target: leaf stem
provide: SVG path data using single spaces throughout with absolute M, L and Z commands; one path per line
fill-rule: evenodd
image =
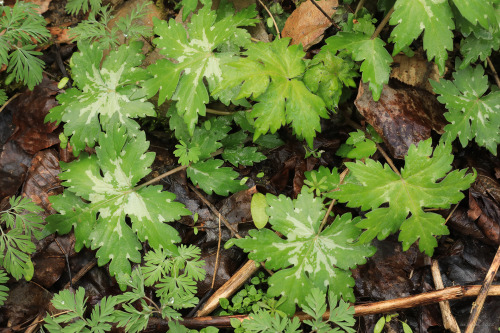
M 334 205 L 336 201 L 336 199 L 332 199 L 332 202 L 331 202 L 327 211 L 324 217 L 318 230 L 318 233 L 322 231 L 332 210 Z M 350 170 L 346 168 L 340 175 L 339 187 L 340 186 L 343 182 L 343 181 L 347 175 L 349 171 Z M 338 186 L 334 191 L 338 190 L 339 188 Z
M 384 18 L 377 27 L 370 39 L 372 40 L 376 38 L 380 33 L 387 23 L 389 21 L 390 17 L 394 11 L 394 7 L 393 6 Z
M 264 8 L 268 14 L 271 18 L 274 24 L 277 34 L 277 38 L 280 39 L 280 32 L 277 24 L 272 14 L 265 4 L 260 0 L 258 0 L 259 2 Z
M 500 80 L 497 72 L 490 58 L 491 57 L 486 57 L 487 62 L 493 74 L 494 79 L 498 87 L 500 88 Z
M 225 116 L 226 115 L 232 115 L 236 113 L 237 112 L 224 111 L 212 109 L 210 108 L 206 108 L 206 112 L 212 114 Z
M 354 15 L 355 17 L 358 12 L 358 10 L 359 12 L 364 5 L 365 1 L 366 0 L 360 0 L 354 12 Z

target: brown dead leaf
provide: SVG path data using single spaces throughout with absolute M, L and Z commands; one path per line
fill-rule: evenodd
M 55 151 L 51 149 L 36 153 L 31 164 L 24 187 L 23 193 L 39 206 L 45 209 L 47 213 L 53 214 L 57 213 L 51 207 L 48 196 L 62 193 L 62 189 L 58 175 L 60 171 L 59 160 Z
M 319 9 L 315 7 L 311 1 L 305 1 L 295 10 L 293 12 L 287 20 L 284 28 L 282 32 L 282 37 L 291 37 L 292 39 L 291 45 L 302 43 L 304 50 L 308 50 L 313 45 L 319 42 L 323 37 L 324 31 L 331 26 L 330 20 L 323 15 Z M 316 3 L 331 17 L 336 11 L 335 9 L 338 5 L 338 0 L 323 0 Z
M 444 108 L 437 100 L 435 96 L 424 90 L 414 88 L 401 84 L 394 83 L 390 85 L 385 85 L 379 101 L 375 102 L 368 88 L 368 84 L 362 83 L 359 88 L 355 104 L 360 113 L 365 117 L 366 121 L 374 127 L 377 132 L 383 139 L 390 151 L 393 157 L 401 159 L 406 155 L 407 151 L 411 144 L 416 144 L 420 141 L 429 138 L 432 129 L 441 134 L 446 123 L 447 123 L 443 115 Z
M 434 94 L 432 87 L 429 82 L 429 79 L 436 81 L 440 80 L 439 70 L 436 64 L 432 62 L 428 62 L 425 58 L 420 55 L 415 55 L 411 58 L 403 54 L 398 54 L 393 58 L 392 69 L 390 77 L 398 80 L 408 85 L 425 90 L 433 94 Z

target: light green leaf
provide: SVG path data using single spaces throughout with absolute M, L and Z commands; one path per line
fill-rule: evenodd
M 323 291 L 328 287 L 338 295 L 342 295 L 345 299 L 354 300 L 352 289 L 354 282 L 349 269 L 365 262 L 365 258 L 374 254 L 374 249 L 370 245 L 353 244 L 359 235 L 360 231 L 355 225 L 357 219 L 351 220 L 351 214 L 339 215 L 332 224 L 320 230 L 321 221 L 325 213 L 323 202 L 320 198 L 314 198 L 314 194 L 303 191 L 296 200 L 292 200 L 282 195 L 278 197 L 268 194 L 266 198 L 269 205 L 267 213 L 270 217 L 269 221 L 274 230 L 282 234 L 285 238 L 281 238 L 270 229 L 251 230 L 247 238 L 234 240 L 234 243 L 249 253 L 249 258 L 258 261 L 266 261 L 266 267 L 275 270 L 281 269 L 269 278 L 269 286 L 268 295 L 273 296 L 283 295 L 285 299 L 282 310 L 292 315 L 295 311 L 295 304 L 304 305 L 305 298 L 312 288 L 316 287 Z
M 262 193 L 256 193 L 252 196 L 251 205 L 251 212 L 253 221 L 255 225 L 258 229 L 262 229 L 267 223 L 269 219 L 269 217 L 266 212 L 266 208 L 268 207 L 267 203 L 266 198 Z
M 391 38 L 395 41 L 393 55 L 398 53 L 413 42 L 425 30 L 423 38 L 423 48 L 427 53 L 427 57 L 430 62 L 434 57 L 440 72 L 444 74 L 445 62 L 448 57 L 447 52 L 453 50 L 453 29 L 455 28 L 452 11 L 447 1 L 423 0 L 397 0 L 394 6 L 394 12 L 391 16 L 390 21 L 390 25 L 396 25 L 391 34 Z
M 438 101 L 446 105 L 448 111 L 444 116 L 450 123 L 444 127 L 445 133 L 443 137 L 445 141 L 453 141 L 457 136 L 464 148 L 473 138 L 478 145 L 486 147 L 492 154 L 496 155 L 497 151 L 497 146 L 500 141 L 500 91 L 490 92 L 487 96 L 485 94 L 489 87 L 487 76 L 484 75 L 484 69 L 480 66 L 475 67 L 469 66 L 462 70 L 457 71 L 453 73 L 454 80 L 450 81 L 442 79 L 439 82 L 431 81 L 434 91 L 439 94 Z
M 475 26 L 478 22 L 483 28 L 487 29 L 491 26 L 498 26 L 497 19 L 495 13 L 495 9 L 492 4 L 492 1 L 486 0 L 453 0 L 453 2 L 460 12 L 462 16 L 469 20 Z
M 345 164 L 358 182 L 341 185 L 340 191 L 334 192 L 334 196 L 341 202 L 347 202 L 349 207 L 360 207 L 364 211 L 371 210 L 357 226 L 367 230 L 361 235 L 360 241 L 367 243 L 375 237 L 383 239 L 401 228 L 399 239 L 403 244 L 403 249 L 407 250 L 415 241 L 419 240 L 419 249 L 431 257 L 437 244 L 435 236 L 445 235 L 449 233 L 442 216 L 432 212 L 426 212 L 423 208 L 448 208 L 451 204 L 456 203 L 465 196 L 460 192 L 469 187 L 475 178 L 475 173 L 465 175 L 466 170 L 457 170 L 450 172 L 453 159 L 451 152 L 451 145 L 439 145 L 433 152 L 431 139 L 419 143 L 418 147 L 411 146 L 405 159 L 405 166 L 401 171 L 401 176 L 397 175 L 387 164 L 383 167 L 380 163 L 369 159 L 364 163 L 360 161 Z M 389 207 L 379 207 L 387 202 Z
M 322 48 L 330 51 L 335 54 L 338 50 L 345 50 L 352 55 L 353 60 L 362 62 L 360 69 L 362 73 L 362 81 L 369 82 L 369 86 L 375 101 L 379 100 L 384 84 L 388 83 L 390 71 L 390 65 L 392 62 L 392 58 L 384 46 L 385 42 L 378 37 L 373 39 L 368 35 L 358 32 L 341 32 L 336 35 L 331 37 L 326 40 L 327 45 Z
M 130 133 L 137 133 L 139 125 L 130 118 L 149 116 L 154 116 L 155 112 L 152 104 L 146 101 L 143 93 L 139 88 L 136 82 L 141 82 L 148 77 L 144 69 L 138 67 L 142 62 L 144 56 L 141 52 L 142 42 L 133 42 L 128 45 L 123 45 L 116 51 L 110 52 L 100 66 L 103 56 L 103 51 L 94 45 L 79 44 L 80 52 L 75 54 L 72 59 L 73 64 L 72 71 L 77 88 L 71 88 L 64 94 L 58 96 L 59 106 L 53 108 L 47 116 L 46 121 L 65 121 L 64 132 L 67 137 L 71 136 L 70 142 L 73 147 L 75 156 L 87 146 L 93 147 L 101 131 L 106 129 L 112 118 L 116 116 L 116 121 L 126 127 Z
M 187 171 L 187 175 L 195 185 L 199 185 L 206 193 L 210 195 L 214 192 L 220 195 L 226 196 L 230 193 L 237 192 L 246 188 L 246 186 L 240 185 L 238 180 L 236 180 L 239 174 L 228 167 L 221 167 L 224 161 L 215 159 L 212 159 L 207 161 L 196 163 L 188 167 Z
M 0 269 L 0 306 L 3 306 L 6 299 L 7 299 L 8 295 L 9 288 L 4 285 L 8 282 L 9 278 L 3 269 Z
M 296 45 L 288 46 L 290 38 L 282 38 L 269 43 L 260 42 L 249 45 L 245 53 L 246 57 L 227 64 L 223 72 L 224 79 L 213 93 L 215 94 L 223 90 L 241 86 L 240 90 L 236 98 L 251 98 L 258 102 L 253 108 L 251 115 L 255 119 L 255 127 L 254 140 L 269 131 L 273 133 L 286 124 L 290 124 L 295 132 L 299 137 L 304 138 L 311 147 L 317 131 L 320 131 L 320 117 L 327 118 L 327 114 L 323 100 L 310 92 L 300 78 L 304 74 L 305 64 L 302 59 L 305 54 L 300 46 Z
M 209 100 L 209 95 L 203 80 L 205 79 L 215 85 L 222 80 L 221 64 L 228 61 L 234 56 L 234 52 L 214 53 L 214 50 L 226 42 L 235 34 L 243 30 L 237 26 L 251 26 L 257 22 L 254 6 L 249 7 L 231 16 L 226 17 L 218 21 L 215 11 L 211 11 L 211 1 L 206 1 L 203 8 L 199 10 L 197 14 L 193 15 L 186 31 L 181 24 L 172 19 L 168 22 L 154 19 L 154 31 L 159 37 L 153 41 L 159 48 L 161 53 L 170 59 L 174 59 L 175 63 L 165 59 L 159 61 L 148 68 L 153 77 L 145 86 L 148 96 L 154 96 L 159 90 L 159 104 L 163 103 L 167 98 L 177 101 L 177 110 L 188 126 L 189 131 L 192 135 L 198 119 L 198 115 L 204 116 L 206 112 L 206 105 Z
M 127 136 L 125 129 L 116 124 L 109 127 L 107 133 L 101 133 L 99 139 L 100 145 L 96 150 L 96 155 L 88 156 L 84 154 L 75 162 L 60 165 L 63 171 L 60 177 L 68 188 L 65 193 L 72 192 L 90 202 L 84 205 L 80 204 L 72 209 L 68 207 L 78 200 L 72 195 L 57 196 L 52 200 L 63 217 L 48 218 L 48 229 L 68 232 L 74 223 L 78 223 L 77 230 L 81 228 L 81 233 L 75 233 L 78 243 L 87 245 L 90 240 L 92 249 L 97 249 L 98 265 L 104 265 L 111 260 L 110 271 L 112 275 L 119 273 L 130 273 L 130 262 L 140 262 L 141 258 L 139 251 L 141 247 L 140 241 L 147 241 L 153 249 L 166 248 L 176 253 L 177 249 L 174 243 L 180 241 L 177 231 L 166 223 L 178 219 L 183 215 L 191 214 L 183 205 L 174 201 L 175 195 L 168 192 L 162 192 L 160 186 L 135 187 L 139 180 L 151 172 L 150 167 L 154 159 L 154 153 L 146 153 L 149 146 L 142 131 L 134 138 Z M 130 227 L 126 222 L 127 216 L 131 223 Z M 67 222 L 62 220 L 68 214 Z M 96 222 L 96 213 L 100 214 Z
M 246 166 L 251 166 L 255 163 L 257 163 L 266 159 L 266 156 L 261 153 L 257 151 L 257 147 L 241 147 L 237 148 L 229 149 L 225 149 L 222 155 L 223 159 L 229 162 L 235 166 L 241 165 Z
M 356 85 L 353 78 L 360 76 L 354 69 L 355 65 L 352 61 L 337 56 L 327 48 L 325 47 L 315 56 L 308 65 L 308 68 L 304 75 L 304 82 L 309 89 L 314 93 L 318 94 L 323 100 L 326 106 L 332 110 L 338 106 L 342 92 L 343 87 L 355 87 Z

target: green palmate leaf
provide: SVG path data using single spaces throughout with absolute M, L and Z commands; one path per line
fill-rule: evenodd
M 145 96 L 137 85 L 149 76 L 144 69 L 138 67 L 144 58 L 141 52 L 142 42 L 133 42 L 129 45 L 123 45 L 116 51 L 112 51 L 100 65 L 103 57 L 103 50 L 93 45 L 79 44 L 80 52 L 75 54 L 72 59 L 72 69 L 73 79 L 78 88 L 71 88 L 57 98 L 61 105 L 52 109 L 46 117 L 46 121 L 65 121 L 64 134 L 69 137 L 74 150 L 75 156 L 87 146 L 93 147 L 102 129 L 105 130 L 114 115 L 117 122 L 124 125 L 132 135 L 138 132 L 138 124 L 130 118 L 149 116 L 155 115 L 153 105 L 145 100 Z
M 305 64 L 302 59 L 305 54 L 300 46 L 296 45 L 288 46 L 290 38 L 282 38 L 269 43 L 260 42 L 249 45 L 245 53 L 246 57 L 227 64 L 224 71 L 224 79 L 214 93 L 242 85 L 236 98 L 251 98 L 258 102 L 253 107 L 251 115 L 255 120 L 255 127 L 254 140 L 269 131 L 273 133 L 286 124 L 291 123 L 293 129 L 298 136 L 305 139 L 311 148 L 316 131 L 320 131 L 320 117 L 326 118 L 328 116 L 323 100 L 310 92 L 300 78 L 304 74 Z
M 331 170 L 321 165 L 318 170 L 308 171 L 305 172 L 305 177 L 304 184 L 309 187 L 308 191 L 313 193 L 313 190 L 317 197 L 323 195 L 331 198 L 332 192 L 334 190 L 338 187 L 340 182 L 340 178 L 336 167 Z
M 190 213 L 183 205 L 174 201 L 175 195 L 168 192 L 162 192 L 160 186 L 135 187 L 139 180 L 151 172 L 150 167 L 154 159 L 154 153 L 145 153 L 149 146 L 142 131 L 134 138 L 127 136 L 124 128 L 118 126 L 115 122 L 106 133 L 101 133 L 99 137 L 100 146 L 96 150 L 96 155 L 89 156 L 85 154 L 78 160 L 68 164 L 61 162 L 62 173 L 60 177 L 68 188 L 63 195 L 51 197 L 52 206 L 62 214 L 48 217 L 47 229 L 52 232 L 66 233 L 74 226 L 78 247 L 90 244 L 92 249 L 97 249 L 98 265 L 104 265 L 111 260 L 110 271 L 112 275 L 120 272 L 130 273 L 130 262 L 140 262 L 141 258 L 139 251 L 141 247 L 140 241 L 148 241 L 153 249 L 165 248 L 176 253 L 177 249 L 174 243 L 180 240 L 176 230 L 163 222 L 170 222 Z M 75 195 L 80 196 L 90 203 L 79 202 Z M 131 227 L 126 223 L 126 216 L 131 220 Z
M 423 48 L 426 50 L 429 61 L 434 58 L 438 66 L 440 73 L 444 73 L 445 66 L 445 62 L 448 57 L 447 52 L 453 49 L 453 34 L 452 30 L 455 28 L 452 11 L 447 1 L 423 0 L 397 0 L 394 6 L 394 12 L 391 17 L 390 22 L 391 25 L 398 25 L 392 30 L 391 37 L 395 43 L 393 54 L 395 55 L 411 44 L 422 32 L 425 28 L 423 39 Z
M 361 232 L 355 225 L 358 219 L 352 220 L 350 214 L 338 216 L 332 224 L 320 230 L 321 221 L 325 213 L 323 202 L 320 198 L 314 198 L 313 194 L 303 190 L 296 200 L 292 200 L 282 195 L 278 197 L 268 194 L 266 198 L 269 205 L 267 213 L 270 217 L 269 221 L 274 230 L 285 236 L 285 240 L 269 229 L 253 230 L 249 232 L 250 237 L 234 240 L 235 244 L 249 252 L 249 258 L 258 261 L 266 261 L 266 267 L 274 270 L 282 269 L 269 278 L 269 284 L 268 295 L 273 296 L 283 295 L 285 300 L 282 306 L 284 311 L 290 314 L 295 313 L 295 303 L 304 304 L 306 296 L 312 288 L 316 287 L 323 291 L 329 286 L 332 291 L 348 300 L 354 300 L 352 288 L 354 282 L 349 269 L 365 262 L 366 257 L 373 255 L 374 249 L 369 245 L 353 244 Z
M 375 153 L 377 149 L 375 142 L 369 139 L 367 139 L 364 132 L 360 130 L 349 133 L 349 137 L 346 141 L 346 144 L 342 144 L 341 147 L 337 150 L 336 155 L 353 159 L 360 159 L 369 157 Z
M 486 0 L 453 0 L 454 5 L 457 7 L 463 17 L 470 21 L 473 25 L 480 24 L 483 28 L 488 29 L 490 25 L 494 26 L 498 26 L 497 18 L 495 14 L 495 9 L 492 3 L 494 1 Z
M 188 167 L 187 171 L 187 175 L 195 185 L 199 185 L 207 194 L 211 194 L 214 192 L 220 195 L 226 196 L 230 193 L 237 192 L 246 188 L 245 186 L 240 185 L 239 181 L 236 179 L 239 174 L 228 167 L 221 167 L 224 161 L 213 159 L 203 162 L 195 163 Z
M 347 60 L 336 56 L 328 48 L 323 48 L 312 60 L 308 65 L 308 68 L 304 75 L 304 81 L 307 86 L 312 92 L 317 94 L 321 97 L 328 108 L 333 109 L 338 106 L 342 92 L 343 86 L 350 87 L 355 87 L 356 85 L 353 79 L 360 75 L 354 70 L 355 65 L 351 60 Z
M 341 184 L 340 191 L 334 192 L 334 196 L 341 202 L 348 202 L 348 207 L 360 207 L 364 210 L 371 210 L 357 226 L 367 230 L 360 236 L 360 241 L 369 243 L 373 238 L 384 239 L 389 235 L 401 229 L 399 239 L 403 244 L 403 249 L 407 250 L 415 241 L 419 240 L 419 248 L 431 257 L 437 244 L 435 235 L 445 235 L 449 232 L 441 215 L 431 212 L 425 212 L 423 208 L 446 208 L 462 199 L 463 195 L 460 191 L 467 189 L 475 178 L 475 173 L 465 175 L 466 170 L 456 170 L 449 173 L 453 159 L 451 152 L 451 145 L 440 145 L 433 151 L 430 139 L 419 143 L 418 147 L 411 146 L 405 159 L 405 166 L 401 171 L 401 176 L 397 175 L 387 164 L 383 167 L 380 163 L 369 159 L 365 162 L 345 163 L 358 183 Z M 379 207 L 387 202 L 389 207 Z
M 197 6 L 199 1 L 197 0 L 182 0 L 179 2 L 179 6 L 182 6 L 182 19 L 184 22 L 187 18 L 189 14 L 195 10 Z
M 360 32 L 341 32 L 336 35 L 331 37 L 326 40 L 327 45 L 322 48 L 328 50 L 334 54 L 340 50 L 346 50 L 352 57 L 354 61 L 362 61 L 360 69 L 362 73 L 362 81 L 368 82 L 375 101 L 379 100 L 384 84 L 388 83 L 390 71 L 390 65 L 392 62 L 392 58 L 384 46 L 386 44 L 379 37 L 372 39 L 371 36 Z
M 488 56 L 490 56 L 493 51 L 498 51 L 500 47 L 500 29 L 494 30 L 490 28 L 490 30 L 482 30 L 482 33 L 478 34 L 471 34 L 462 40 L 460 44 L 460 51 L 464 58 L 462 63 L 458 69 L 463 69 L 470 65 L 471 62 L 475 62 L 478 58 L 479 59 L 484 62 Z
M 257 147 L 242 147 L 240 148 L 228 149 L 224 149 L 222 156 L 225 160 L 236 166 L 240 165 L 247 166 L 251 166 L 255 163 L 257 163 L 266 159 L 265 155 L 257 151 Z
M 445 141 L 453 141 L 457 136 L 464 148 L 473 137 L 478 145 L 486 147 L 492 154 L 496 155 L 497 151 L 497 146 L 500 141 L 500 91 L 490 92 L 487 96 L 485 94 L 489 87 L 487 76 L 484 75 L 484 70 L 481 65 L 474 68 L 470 66 L 462 70 L 457 71 L 453 73 L 454 82 L 442 79 L 438 82 L 431 81 L 434 91 L 441 95 L 437 98 L 441 103 L 445 104 L 448 111 L 445 116 L 450 123 L 444 127 L 445 133 L 443 137 Z
M 222 77 L 221 64 L 230 60 L 234 55 L 234 51 L 214 53 L 217 48 L 226 42 L 236 34 L 245 34 L 245 45 L 249 39 L 249 35 L 244 30 L 236 27 L 254 25 L 257 21 L 254 6 L 249 7 L 233 15 L 217 21 L 217 13 L 211 10 L 211 1 L 207 0 L 197 14 L 193 15 L 186 31 L 183 25 L 172 19 L 169 22 L 154 20 L 154 32 L 160 36 L 153 41 L 160 48 L 160 52 L 170 59 L 174 59 L 176 63 L 163 59 L 152 65 L 147 69 L 152 73 L 153 77 L 145 86 L 148 96 L 152 96 L 159 91 L 159 104 L 161 104 L 168 98 L 175 100 L 178 113 L 182 116 L 188 127 L 190 134 L 193 134 L 199 115 L 205 116 L 206 110 L 205 104 L 209 102 L 209 94 L 203 80 L 207 80 L 211 86 L 218 84 Z

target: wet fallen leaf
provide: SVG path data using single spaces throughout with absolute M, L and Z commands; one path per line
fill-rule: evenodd
M 63 188 L 60 185 L 60 180 L 57 178 L 60 171 L 59 160 L 55 151 L 51 149 L 38 152 L 33 158 L 26 180 L 23 193 L 27 196 L 31 198 L 32 201 L 44 209 L 49 214 L 54 214 L 57 212 L 52 209 L 49 200 L 49 195 L 56 195 L 62 193 Z
M 304 50 L 308 50 L 313 45 L 319 42 L 323 37 L 324 31 L 332 25 L 329 19 L 309 0 L 304 2 L 296 9 L 293 12 L 287 20 L 284 28 L 282 32 L 282 37 L 291 37 L 292 39 L 291 44 L 302 44 Z M 336 11 L 336 7 L 338 6 L 338 0 L 325 0 L 316 2 L 331 18 Z
M 433 62 L 429 62 L 419 54 L 415 54 L 413 57 L 409 57 L 403 54 L 397 54 L 393 59 L 392 68 L 390 77 L 398 80 L 408 85 L 418 88 L 424 89 L 433 94 L 433 89 L 429 82 L 429 78 L 438 82 L 440 77 L 437 65 Z
M 432 129 L 442 134 L 444 125 L 447 123 L 443 115 L 444 109 L 434 96 L 427 91 L 410 87 L 401 84 L 385 85 L 379 101 L 377 102 L 373 101 L 372 95 L 368 88 L 368 84 L 364 83 L 360 85 L 355 104 L 360 113 L 364 116 L 367 122 L 371 124 L 383 139 L 393 156 L 402 160 L 411 144 L 415 144 L 430 137 Z
M 10 141 L 4 145 L 0 154 L 0 198 L 15 195 L 22 184 L 23 184 L 27 171 L 31 164 L 31 156 L 22 149 L 19 146 L 16 142 Z

